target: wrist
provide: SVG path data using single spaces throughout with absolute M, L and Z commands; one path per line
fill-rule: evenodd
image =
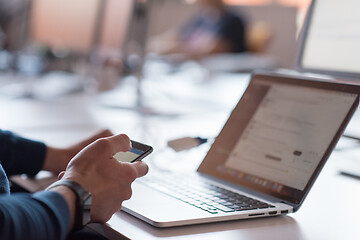
M 63 197 L 67 203 L 67 204 L 69 208 L 70 215 L 70 219 L 69 232 L 73 229 L 75 220 L 76 206 L 77 197 L 76 196 L 74 192 L 69 188 L 65 186 L 57 186 L 50 189 L 49 190 L 49 191 L 53 191 L 58 193 L 63 196 Z
M 66 149 L 56 148 L 49 146 L 47 146 L 47 149 L 44 163 L 43 168 L 43 170 L 49 171 L 54 173 L 57 174 L 61 171 L 65 170 L 66 167 L 69 161 L 71 160 L 72 156 L 70 152 Z
M 65 197 L 66 201 L 69 201 L 69 206 L 71 213 L 71 229 L 75 230 L 79 230 L 83 228 L 87 224 L 90 222 L 90 217 L 91 197 L 91 193 L 86 191 L 80 184 L 72 180 L 68 179 L 64 179 L 56 182 L 49 186 L 46 190 L 50 190 L 54 189 L 58 191 L 64 191 L 63 188 L 67 188 Z M 71 191 L 74 195 L 69 195 L 67 191 Z M 63 187 L 59 189 L 59 187 Z M 75 199 L 73 198 L 75 195 Z

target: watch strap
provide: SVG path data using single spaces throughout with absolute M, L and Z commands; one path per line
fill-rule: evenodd
M 65 186 L 72 190 L 75 193 L 76 197 L 76 205 L 74 225 L 73 230 L 79 230 L 83 228 L 86 224 L 90 222 L 90 215 L 91 197 L 91 193 L 86 191 L 80 184 L 72 180 L 67 179 L 63 179 L 56 182 L 50 185 L 46 190 L 49 190 L 55 187 L 60 186 Z

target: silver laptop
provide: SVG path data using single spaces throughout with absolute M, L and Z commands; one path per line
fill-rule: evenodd
M 360 84 L 360 68 L 359 64 L 360 48 L 360 15 L 358 10 L 360 7 L 360 1 L 350 0 L 337 1 L 331 0 L 313 0 L 308 12 L 304 26 L 301 34 L 296 62 L 296 69 L 300 72 L 309 74 L 310 73 L 321 74 L 331 78 L 337 78 L 349 82 Z M 346 175 L 352 176 L 356 178 L 360 178 L 360 164 L 358 159 L 350 160 L 348 156 L 344 156 L 344 160 L 340 167 L 340 172 Z M 344 136 L 356 140 L 360 140 L 360 113 L 358 110 L 345 131 Z
M 359 103 L 360 86 L 349 85 L 342 83 L 330 82 L 273 73 L 259 73 L 253 75 L 251 82 L 196 172 L 181 174 L 158 172 L 137 180 L 133 184 L 133 197 L 123 204 L 123 210 L 156 227 L 166 227 L 280 215 L 297 211 L 303 202 L 357 107 Z
M 352 81 L 359 82 L 360 78 L 359 55 L 360 57 L 360 16 L 359 11 L 360 5 L 360 1 L 352 0 L 344 0 L 340 1 L 328 0 L 313 0 L 308 12 L 302 31 L 300 38 L 296 62 L 296 69 L 301 72 L 323 74 L 332 77 L 336 77 Z

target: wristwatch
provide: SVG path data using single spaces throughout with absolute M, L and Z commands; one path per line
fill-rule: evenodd
M 50 185 L 46 190 L 49 190 L 55 187 L 60 186 L 65 186 L 69 188 L 75 193 L 76 197 L 76 208 L 74 226 L 73 230 L 75 231 L 78 230 L 82 229 L 85 225 L 89 223 L 91 219 L 91 212 L 90 214 L 91 206 L 91 199 L 92 201 L 91 193 L 86 191 L 80 184 L 74 181 L 67 179 L 63 179 L 65 180 L 60 180 Z

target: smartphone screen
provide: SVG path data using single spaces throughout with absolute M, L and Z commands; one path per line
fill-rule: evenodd
M 146 156 L 150 154 L 153 150 L 153 149 L 151 146 L 144 144 L 131 140 L 132 144 L 132 148 L 130 151 L 126 152 L 119 152 L 115 154 L 114 158 L 122 162 L 132 162 L 137 161 L 142 159 Z

